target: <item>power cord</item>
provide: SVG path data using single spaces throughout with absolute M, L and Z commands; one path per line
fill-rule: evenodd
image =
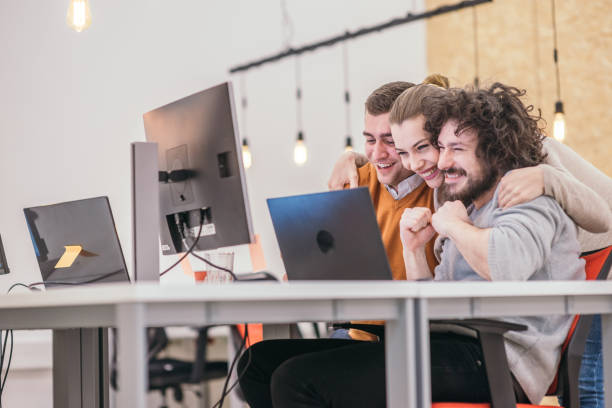
M 212 267 L 230 274 L 234 281 L 238 281 L 239 280 L 237 276 L 229 269 L 222 267 L 219 266 L 206 259 L 205 258 L 200 256 L 194 252 L 192 252 L 191 255 L 200 260 L 204 262 L 208 265 Z
M 0 359 L 0 408 L 2 407 L 2 397 L 10 369 L 12 359 L 14 342 L 13 341 L 13 329 L 4 330 L 4 340 L 2 345 Z M 64 285 L 68 286 L 81 285 L 97 282 L 115 274 L 123 272 L 123 270 L 119 270 L 91 279 L 79 282 L 68 282 L 56 281 L 34 282 L 29 284 L 19 283 L 15 283 L 8 288 L 7 294 L 16 287 L 23 287 L 33 291 L 38 290 L 37 286 L 46 285 Z M 4 369 L 5 356 L 9 337 L 10 337 L 10 343 L 9 354 L 6 369 Z M 4 371 L 4 376 L 1 375 L 2 371 Z
M 225 399 L 238 384 L 244 375 L 250 364 L 251 360 L 251 351 L 250 347 L 245 350 L 248 354 L 248 359 L 247 364 L 242 372 L 238 376 L 235 382 L 228 389 L 229 382 L 234 368 L 238 360 L 242 355 L 246 345 L 248 338 L 248 324 L 246 323 L 244 324 L 245 328 L 244 337 L 239 349 L 235 355 L 229 368 L 228 373 L 225 380 L 224 385 L 220 399 L 214 404 L 212 408 L 221 408 L 223 405 Z

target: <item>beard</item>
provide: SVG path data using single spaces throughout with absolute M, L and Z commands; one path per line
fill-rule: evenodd
M 495 184 L 499 175 L 499 169 L 483 165 L 483 163 L 481 163 L 482 174 L 477 177 L 470 177 L 468 174 L 467 183 L 460 191 L 450 191 L 452 185 L 444 183 L 439 189 L 440 198 L 441 204 L 447 201 L 453 201 L 460 200 L 467 207 L 480 196 L 490 190 Z M 467 175 L 467 173 L 464 169 L 453 167 L 444 171 L 445 174 L 450 174 Z

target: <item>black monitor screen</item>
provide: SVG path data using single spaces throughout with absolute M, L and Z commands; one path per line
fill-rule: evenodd
M 94 198 L 24 209 L 25 217 L 43 279 L 47 287 L 64 284 L 80 284 L 100 282 L 130 281 L 107 197 Z
M 0 239 L 0 274 L 5 274 L 9 273 L 9 269 L 7 263 L 1 238 Z

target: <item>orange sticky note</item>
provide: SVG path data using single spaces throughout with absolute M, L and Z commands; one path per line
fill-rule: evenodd
M 185 275 L 194 276 L 194 273 L 189 260 L 188 257 L 185 257 L 180 263 L 182 269 Z M 179 255 L 182 256 L 182 254 Z
M 249 248 L 251 261 L 252 265 L 252 271 L 255 272 L 261 271 L 266 269 L 266 264 L 259 234 L 255 234 L 255 242 L 249 244 Z
M 82 250 L 82 246 L 75 245 L 73 246 L 65 246 L 65 251 L 64 253 L 55 266 L 55 268 L 67 268 L 71 266 L 74 262 Z

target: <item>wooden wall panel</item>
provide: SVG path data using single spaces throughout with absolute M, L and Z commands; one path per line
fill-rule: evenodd
M 566 114 L 566 143 L 606 174 L 612 177 L 612 0 L 557 0 L 557 29 L 560 66 L 561 94 Z M 476 8 L 477 19 L 479 66 L 481 85 L 498 81 L 528 90 L 526 102 L 541 108 L 547 124 L 546 129 L 551 136 L 556 92 L 553 59 L 553 46 L 551 4 L 550 0 L 496 0 Z M 427 21 L 427 38 L 428 68 L 431 73 L 438 72 L 449 76 L 452 86 L 460 86 L 473 81 L 475 71 L 473 31 L 473 9 L 468 9 L 434 18 Z M 426 0 L 426 8 L 430 9 L 453 2 L 449 0 Z

